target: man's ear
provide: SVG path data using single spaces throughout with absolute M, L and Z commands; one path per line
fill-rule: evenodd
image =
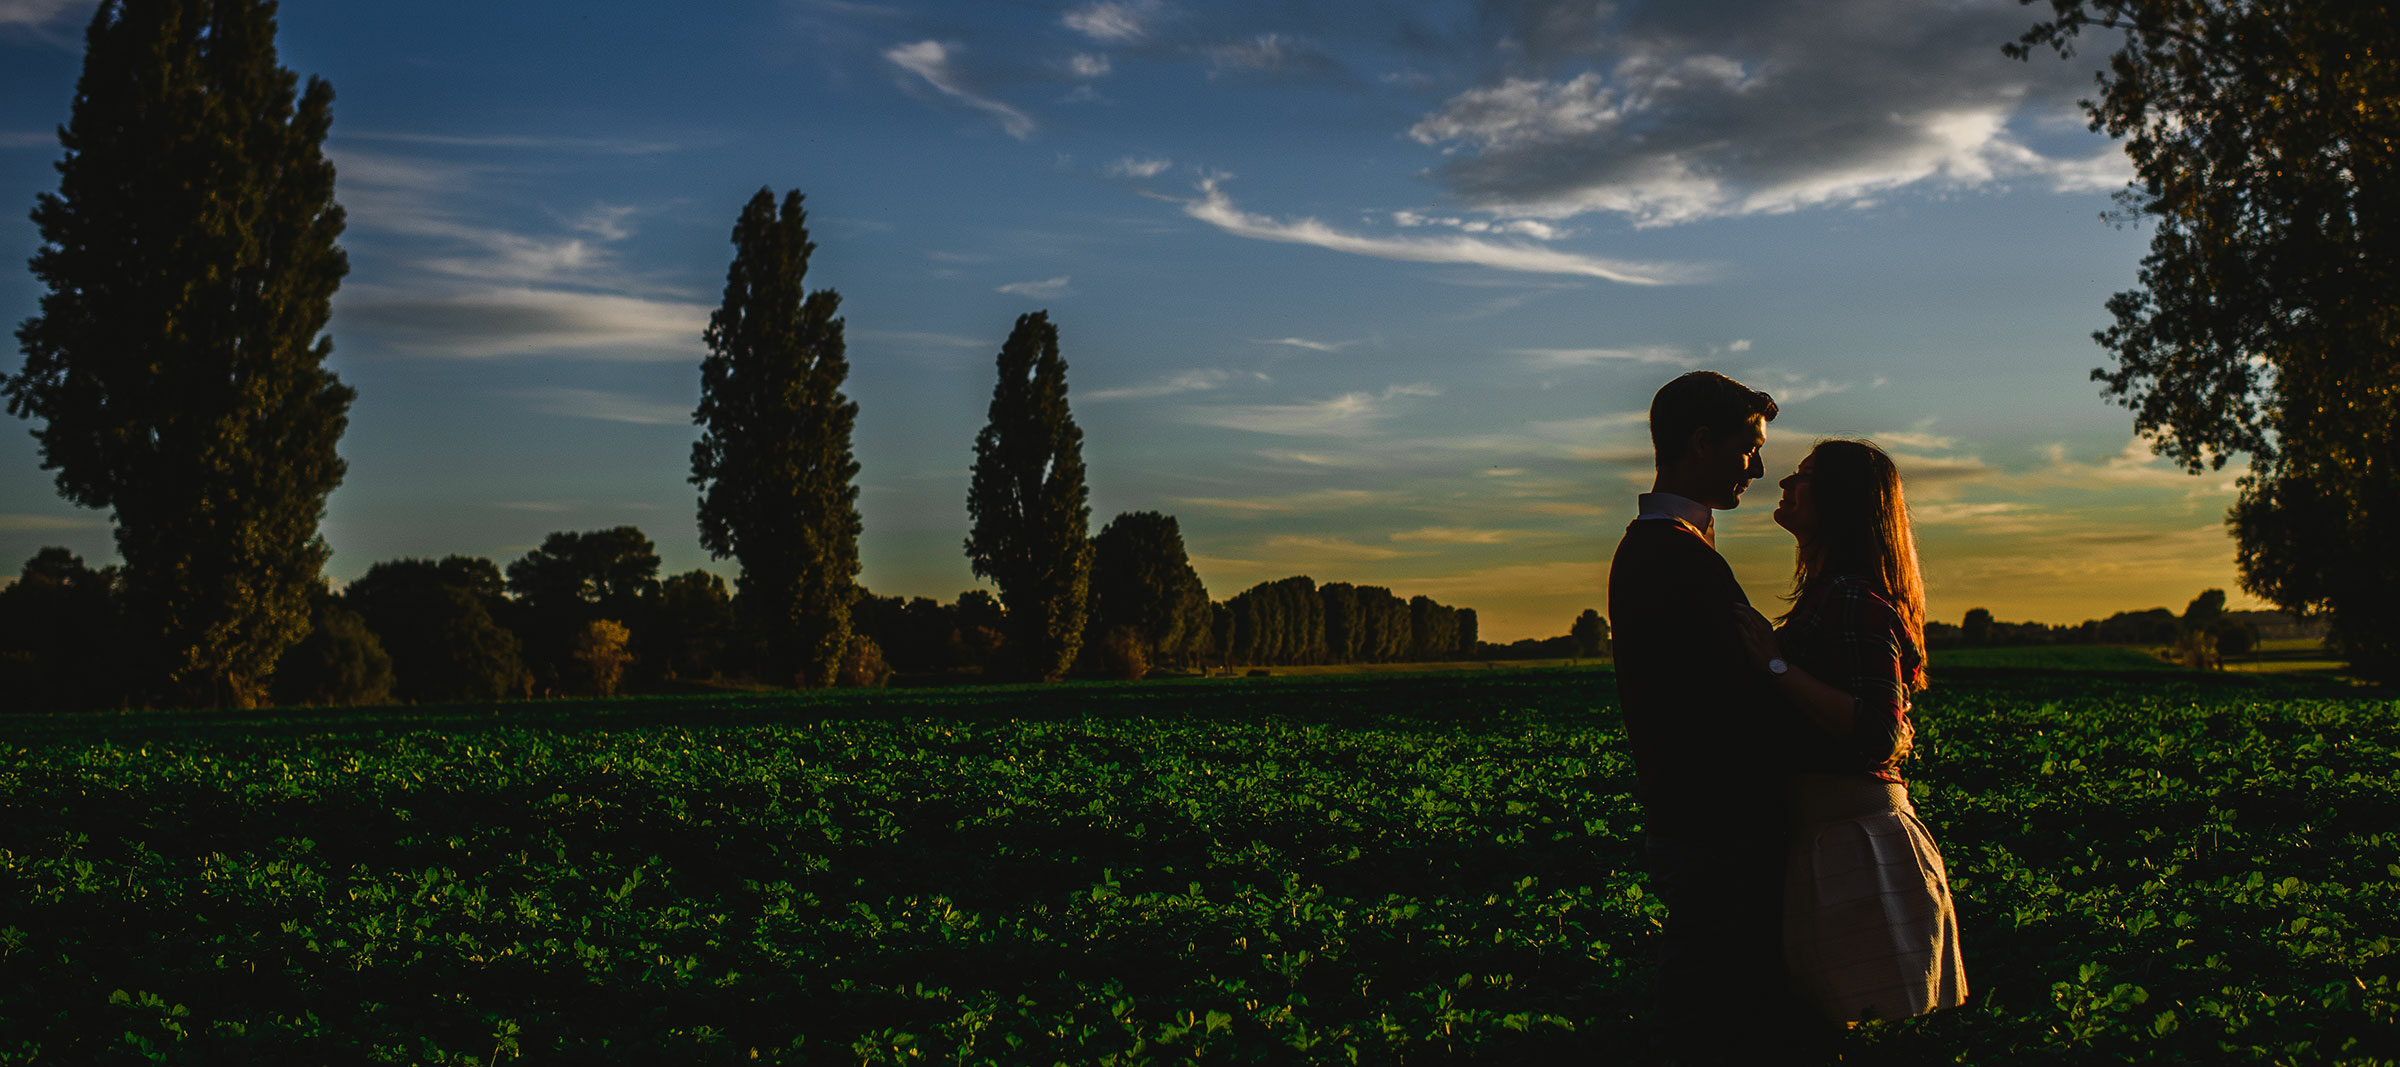
M 1712 452 L 1721 439 L 1714 427 L 1698 426 L 1693 429 L 1687 441 L 1686 455 L 1704 455 Z

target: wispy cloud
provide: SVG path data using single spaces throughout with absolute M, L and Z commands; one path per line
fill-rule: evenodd
M 1469 219 L 1452 216 L 1430 216 L 1404 210 L 1392 213 L 1392 221 L 1401 227 L 1410 228 L 1431 226 L 1457 229 L 1470 233 L 1493 233 L 1532 237 L 1539 240 L 1551 241 L 1570 236 L 1572 232 L 1539 219 Z
M 994 290 L 1000 293 L 1038 299 L 1047 299 L 1066 295 L 1069 291 L 1070 277 L 1063 275 L 1054 278 L 1032 281 L 1017 282 L 1000 285 Z
M 103 516 L 0 514 L 0 532 L 43 532 L 109 528 L 111 522 Z
M 1454 545 L 1481 544 L 1502 544 L 1522 536 L 1515 531 L 1431 525 L 1412 530 L 1390 534 L 1390 539 L 1397 542 Z
M 930 349 L 978 349 L 988 346 L 996 350 L 999 346 L 997 340 L 928 331 L 864 329 L 846 329 L 846 339 L 853 343 L 861 341 L 886 343 L 906 347 Z
M 1779 405 L 1799 404 L 1822 396 L 1846 392 L 1852 387 L 1847 383 L 1837 383 L 1827 379 L 1784 371 L 1758 369 L 1746 377 L 1753 386 L 1769 393 Z
M 92 6 L 91 0 L 0 0 L 0 26 L 15 26 L 38 28 L 71 11 L 80 12 Z
M 1291 347 L 1325 353 L 1334 353 L 1359 343 L 1359 339 L 1350 339 L 1339 341 L 1319 341 L 1297 337 L 1287 337 L 1270 339 L 1254 339 L 1252 343 Z
M 1699 360 L 1687 352 L 1674 346 L 1651 345 L 1614 348 L 1522 348 L 1511 350 L 1516 354 L 1530 357 L 1543 364 L 1555 366 L 1585 366 L 1615 362 L 1624 362 L 1678 366 L 1696 366 Z
M 673 152 L 682 147 L 674 142 L 611 138 L 586 138 L 515 134 L 461 135 L 400 131 L 342 130 L 335 136 L 341 142 L 356 141 L 458 147 L 579 151 L 612 154 L 646 155 Z
M 1189 408 L 1185 413 L 1187 422 L 1281 436 L 1354 436 L 1372 432 L 1389 413 L 1390 403 L 1397 399 L 1439 396 L 1440 388 L 1425 384 L 1388 386 L 1382 393 L 1352 392 L 1319 401 L 1284 404 L 1255 404 Z
M 346 287 L 336 303 L 336 329 L 381 335 L 397 351 L 410 354 L 471 358 L 558 354 L 627 361 L 688 361 L 698 357 L 701 333 L 713 308 L 704 305 L 604 293 L 501 287 L 441 293 L 354 286 Z
M 1106 176 L 1115 178 L 1146 179 L 1154 178 L 1172 166 L 1172 160 L 1162 157 L 1138 158 L 1127 156 L 1113 161 L 1103 170 Z
M 1104 402 L 1129 399 L 1141 399 L 1192 392 L 1202 392 L 1216 389 L 1228 379 L 1229 375 L 1223 370 L 1206 369 L 1184 372 L 1150 384 L 1103 389 L 1081 394 L 1078 399 L 1089 402 Z
M 1383 560 L 1406 557 L 1418 554 L 1382 545 L 1363 544 L 1334 537 L 1285 534 L 1270 536 L 1262 545 L 1263 553 L 1300 563 L 1312 560 Z
M 1633 285 L 1663 285 L 1695 280 L 1698 272 L 1682 266 L 1606 259 L 1532 245 L 1495 241 L 1469 235 L 1427 237 L 1362 235 L 1342 231 L 1313 218 L 1281 220 L 1240 210 L 1223 190 L 1221 178 L 1211 177 L 1202 181 L 1198 199 L 1175 200 L 1189 216 L 1241 237 L 1313 246 L 1346 253 L 1411 262 L 1466 264 L 1511 271 L 1588 276 Z
M 1281 80 L 1326 81 L 1347 79 L 1347 72 L 1339 61 L 1321 49 L 1284 34 L 1270 32 L 1241 39 L 1202 46 L 1201 51 L 1211 63 L 1209 77 L 1213 79 L 1238 74 L 1259 75 Z
M 1067 66 L 1070 73 L 1076 77 L 1088 79 L 1106 77 L 1112 71 L 1112 63 L 1106 55 L 1089 53 L 1078 53 L 1069 58 Z
M 1108 44 L 1129 44 L 1141 42 L 1149 36 L 1155 23 L 1167 13 L 1166 5 L 1158 0 L 1104 0 L 1068 10 L 1061 18 L 1064 25 L 1096 41 Z
M 1358 508 L 1384 502 L 1392 498 L 1389 492 L 1349 489 L 1323 489 L 1302 492 L 1241 497 L 1175 497 L 1177 505 L 1234 516 L 1277 516 Z
M 521 394 L 531 402 L 534 410 L 544 414 L 643 425 L 691 425 L 694 403 L 686 401 L 664 401 L 649 397 L 585 389 L 560 387 L 526 391 Z
M 986 114 L 995 120 L 1008 135 L 1019 140 L 1030 139 L 1037 125 L 1032 117 L 1012 106 L 979 94 L 967 88 L 952 64 L 951 47 L 932 39 L 892 47 L 883 54 L 886 60 L 915 75 L 943 95 Z

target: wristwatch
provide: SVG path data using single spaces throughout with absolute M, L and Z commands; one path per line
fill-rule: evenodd
M 1782 676 L 1788 671 L 1789 667 L 1785 660 L 1778 658 L 1770 658 L 1765 665 L 1767 670 L 1771 675 Z

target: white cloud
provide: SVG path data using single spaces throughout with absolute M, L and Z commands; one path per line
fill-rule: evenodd
M 1538 240 L 1553 241 L 1572 235 L 1572 231 L 1566 230 L 1544 221 L 1535 219 L 1467 219 L 1449 216 L 1431 216 L 1401 209 L 1392 213 L 1393 224 L 1406 228 L 1434 226 L 1453 228 L 1469 233 L 1496 233 L 1532 237 Z
M 1036 299 L 1047 299 L 1066 295 L 1069 290 L 1070 276 L 1063 275 L 1054 278 L 1010 283 L 995 287 L 997 292 Z
M 1736 339 L 1726 346 L 1726 351 L 1737 353 L 1750 351 L 1753 342 L 1748 339 Z
M 1186 420 L 1198 424 L 1283 436 L 1354 436 L 1371 432 L 1389 412 L 1390 401 L 1405 397 L 1421 398 L 1440 395 L 1439 388 L 1425 383 L 1389 386 L 1381 393 L 1351 392 L 1320 401 L 1285 404 L 1228 405 L 1187 409 Z
M 1190 392 L 1210 391 L 1219 387 L 1227 380 L 1228 374 L 1222 370 L 1204 369 L 1184 372 L 1150 384 L 1097 390 L 1081 394 L 1077 399 L 1087 402 L 1103 402 L 1127 399 L 1141 399 Z
M 566 353 L 589 358 L 641 361 L 687 361 L 696 359 L 702 346 L 701 333 L 713 308 L 705 305 L 613 294 L 503 286 L 441 292 L 347 286 L 336 300 L 336 333 L 356 331 L 385 337 L 393 349 L 404 353 L 465 358 Z
M 1359 338 L 1339 341 L 1318 341 L 1297 337 L 1286 337 L 1270 339 L 1254 339 L 1252 343 L 1300 348 L 1311 351 L 1327 353 L 1338 352 L 1359 342 Z
M 1676 346 L 1651 345 L 1625 348 L 1523 348 L 1510 350 L 1517 354 L 1531 357 L 1544 364 L 1558 366 L 1586 366 L 1609 362 L 1626 362 L 1688 367 L 1697 365 L 1698 359 Z
M 585 389 L 560 387 L 525 391 L 522 395 L 531 401 L 535 411 L 551 415 L 644 425 L 691 425 L 695 403 L 686 401 L 665 401 L 639 396 Z
M 2052 126 L 2088 88 L 2093 62 L 2013 62 L 1995 46 L 2021 33 L 2024 19 L 2010 4 L 1865 1 L 1835 20 L 1804 4 L 1743 5 L 1739 11 L 1661 1 L 1604 5 L 1533 0 L 1499 13 L 1515 58 L 1491 81 L 1453 94 L 1409 127 L 1408 136 L 1443 153 L 1433 177 L 1473 210 L 1557 219 L 1593 212 L 1620 214 L 1642 227 L 1866 202 L 1895 190 L 1983 188 L 2021 178 L 2044 180 L 2056 191 L 2080 192 L 2121 186 L 2129 172 L 2121 153 Z
M 1091 79 L 1108 76 L 1112 69 L 1112 63 L 1106 55 L 1087 53 L 1078 53 L 1070 58 L 1068 65 L 1070 72 L 1077 77 Z
M 1199 199 L 1177 201 L 1189 216 L 1236 235 L 1270 241 L 1301 244 L 1360 255 L 1414 262 L 1469 264 L 1510 271 L 1590 276 L 1632 285 L 1661 285 L 1693 280 L 1696 272 L 1673 265 L 1611 260 L 1525 244 L 1495 242 L 1472 236 L 1438 237 L 1379 237 L 1345 233 L 1310 217 L 1288 221 L 1242 212 L 1221 189 L 1219 178 L 1211 177 L 1201 182 Z
M 1171 160 L 1164 158 L 1152 158 L 1138 159 L 1130 156 L 1118 159 L 1107 166 L 1104 172 L 1106 176 L 1120 178 L 1149 179 L 1154 178 L 1171 167 Z
M 892 47 L 883 54 L 889 62 L 921 78 L 940 93 L 992 117 L 1008 135 L 1019 140 L 1029 140 L 1037 125 L 1031 116 L 1009 105 L 978 94 L 965 87 L 952 65 L 950 48 L 938 41 L 926 40 Z
M 1150 34 L 1152 25 L 1165 13 L 1165 5 L 1157 0 L 1105 0 L 1066 11 L 1061 20 L 1068 27 L 1097 41 L 1110 44 L 1138 43 Z

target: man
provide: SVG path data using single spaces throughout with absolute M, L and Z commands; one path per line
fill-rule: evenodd
M 1778 692 L 1744 655 L 1730 607 L 1748 600 L 1715 546 L 1713 511 L 1735 509 L 1746 487 L 1765 473 L 1759 451 L 1778 408 L 1769 396 L 1712 371 L 1694 371 L 1670 382 L 1655 394 L 1649 416 L 1657 478 L 1614 554 L 1608 592 L 1620 701 L 1633 754 L 1651 887 L 1669 909 L 1659 948 L 1658 1053 L 1688 1062 L 1775 1062 L 1782 1058 L 1758 1043 L 1780 1040 L 1789 1004 L 1781 952 L 1781 906 L 1787 827 L 1782 777 L 1772 757 L 1787 726 Z

